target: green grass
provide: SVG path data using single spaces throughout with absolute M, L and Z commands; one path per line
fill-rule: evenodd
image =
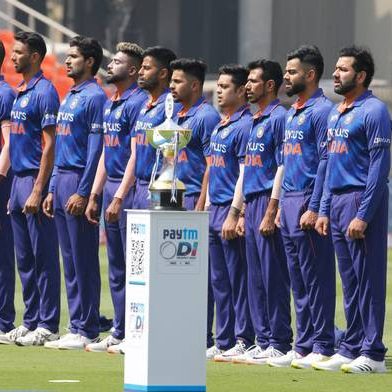
M 123 391 L 123 357 L 97 353 L 58 351 L 32 347 L 0 346 L 0 391 L 23 391 L 112 392 Z M 254 366 L 214 363 L 207 363 L 207 386 L 208 392 L 257 392 L 261 391 L 276 392 L 316 391 L 321 392 L 347 392 L 354 391 L 379 392 L 392 391 L 392 357 L 388 356 L 386 361 L 390 373 L 379 375 L 370 375 L 362 376 L 333 373 L 317 372 L 312 370 L 276 369 L 265 366 Z M 388 288 L 387 311 L 384 340 L 387 346 L 392 347 L 392 252 L 389 256 L 388 275 L 389 279 Z M 101 247 L 102 288 L 101 313 L 111 317 L 112 309 L 107 280 L 107 264 L 105 250 Z M 344 318 L 342 304 L 342 297 L 339 284 L 337 297 L 336 318 L 338 326 L 344 327 Z M 20 286 L 18 281 L 16 293 L 17 322 L 20 322 L 23 309 Z M 61 323 L 63 329 L 68 321 L 64 288 L 63 284 L 62 299 L 63 305 Z M 53 384 L 48 381 L 57 379 L 81 380 L 78 384 Z

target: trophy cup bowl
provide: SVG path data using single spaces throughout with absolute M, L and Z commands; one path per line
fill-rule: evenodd
M 161 172 L 157 180 L 153 173 L 149 190 L 151 194 L 151 208 L 161 210 L 183 210 L 182 203 L 183 199 L 183 195 L 186 189 L 184 183 L 177 178 L 176 171 L 177 159 L 179 150 L 185 147 L 190 141 L 192 134 L 192 130 L 188 129 L 182 129 L 169 118 L 157 128 L 146 130 L 147 139 L 148 143 L 161 152 L 163 157 L 163 162 Z M 158 168 L 159 162 L 159 155 L 157 155 L 156 169 Z

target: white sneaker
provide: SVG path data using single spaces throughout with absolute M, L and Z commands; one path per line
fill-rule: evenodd
M 67 339 L 61 342 L 59 342 L 58 348 L 61 350 L 80 350 L 85 349 L 86 346 L 92 343 L 97 343 L 101 340 L 100 339 L 99 337 L 92 339 L 89 338 L 79 334 L 74 334 L 74 336 Z
M 47 342 L 55 341 L 59 339 L 59 335 L 57 333 L 53 333 L 47 329 L 42 327 L 38 327 L 35 331 L 31 331 L 24 336 L 17 338 L 15 342 L 17 346 L 43 346 Z
M 6 336 L 6 332 L 0 330 L 0 344 L 11 344 L 11 343 L 7 337 Z
M 284 355 L 279 357 L 272 358 L 268 358 L 266 363 L 270 366 L 275 367 L 290 367 L 291 364 L 294 359 L 298 359 L 303 358 L 303 356 L 295 351 L 291 350 Z
M 223 353 L 225 351 L 220 349 L 215 345 L 206 350 L 206 359 L 209 360 L 213 360 L 216 355 L 219 355 Z
M 125 354 L 125 344 L 124 340 L 122 341 L 120 341 L 120 343 L 108 346 L 106 351 L 110 354 Z
M 115 345 L 119 345 L 121 342 L 121 340 L 116 338 L 111 335 L 108 335 L 108 336 L 99 342 L 95 343 L 91 343 L 86 345 L 85 350 L 89 352 L 106 352 L 109 347 Z
M 341 370 L 346 373 L 354 373 L 358 374 L 369 373 L 384 373 L 388 371 L 385 365 L 385 361 L 376 361 L 362 355 L 354 360 L 348 364 L 344 364 L 341 366 Z
M 213 359 L 214 361 L 219 362 L 232 362 L 233 359 L 242 355 L 246 352 L 246 347 L 245 343 L 241 340 L 238 340 L 235 346 L 228 350 L 220 354 L 215 355 Z
M 59 344 L 65 341 L 65 340 L 74 338 L 75 334 L 76 335 L 78 334 L 68 333 L 55 340 L 46 342 L 44 345 L 45 348 L 53 349 L 57 349 L 59 348 Z
M 319 353 L 313 353 L 313 352 L 309 354 L 302 358 L 292 360 L 291 367 L 298 369 L 306 369 L 311 368 L 313 363 L 317 362 L 321 362 L 329 360 L 331 358 L 328 356 L 326 356 Z
M 351 363 L 354 360 L 352 359 L 344 356 L 338 353 L 335 353 L 330 359 L 319 362 L 313 362 L 312 367 L 316 370 L 336 371 L 340 370 L 342 365 Z
M 284 353 L 276 349 L 272 346 L 270 346 L 265 350 L 264 350 L 258 354 L 253 356 L 254 357 L 249 358 L 248 363 L 251 364 L 261 365 L 266 364 L 268 359 L 275 358 L 279 358 L 285 355 Z
M 246 350 L 244 354 L 241 355 L 234 358 L 233 358 L 232 362 L 235 363 L 249 363 L 248 361 L 255 356 L 259 355 L 266 350 L 262 349 L 259 345 L 253 345 Z
M 15 343 L 18 338 L 26 336 L 28 333 L 33 332 L 27 328 L 23 325 L 20 325 L 7 333 L 1 336 L 0 343 L 3 344 L 11 344 Z

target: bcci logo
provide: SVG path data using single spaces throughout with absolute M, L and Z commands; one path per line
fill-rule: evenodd
M 231 128 L 230 126 L 225 129 L 220 132 L 221 139 L 225 139 L 230 133 L 231 132 Z
M 69 108 L 73 110 L 74 109 L 75 109 L 78 103 L 78 99 L 76 97 L 70 104 Z
M 354 117 L 354 115 L 352 112 L 350 113 L 346 116 L 345 115 L 344 124 L 346 125 L 350 124 L 352 121 Z
M 306 118 L 305 114 L 303 113 L 301 113 L 298 118 L 298 125 L 302 125 L 305 122 Z
M 263 126 L 260 126 L 257 130 L 257 134 L 256 132 L 257 138 L 261 138 L 264 134 L 264 130 L 265 131 Z
M 122 112 L 122 110 L 120 109 L 118 109 L 115 114 L 115 117 L 117 120 L 120 119 Z
M 29 97 L 24 97 L 21 101 L 20 107 L 23 108 L 24 108 L 28 105 L 29 99 Z

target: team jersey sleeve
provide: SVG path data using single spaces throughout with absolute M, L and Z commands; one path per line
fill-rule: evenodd
M 55 126 L 56 124 L 57 115 L 60 104 L 59 99 L 57 92 L 51 84 L 48 89 L 44 93 L 40 94 L 38 101 L 38 107 L 39 113 L 41 120 L 41 125 L 42 129 L 49 126 Z
M 8 90 L 10 92 L 6 91 L 0 95 L 0 122 L 7 120 L 10 120 L 10 116 L 15 95 L 13 94 L 12 90 Z
M 200 123 L 199 132 L 199 136 L 201 143 L 203 151 L 204 156 L 207 157 L 211 155 L 210 145 L 210 141 L 212 132 L 217 124 L 220 120 L 218 113 L 215 114 L 215 113 L 208 116 L 203 117 L 202 121 Z
M 319 157 L 319 164 L 317 170 L 313 192 L 309 204 L 308 209 L 314 212 L 318 213 L 320 206 L 320 200 L 322 196 L 327 164 L 328 153 L 327 150 L 327 122 L 329 113 L 332 107 L 325 105 L 323 108 L 314 112 L 312 117 L 312 121 L 315 132 L 315 138 L 317 145 L 317 149 Z
M 284 138 L 285 126 L 286 119 L 285 115 L 281 115 L 271 120 L 271 125 L 274 132 L 275 155 L 275 159 L 278 166 L 284 165 L 283 164 L 283 142 Z
M 237 157 L 240 164 L 242 164 L 245 162 L 245 158 L 247 146 L 248 139 L 251 127 L 252 126 L 250 121 L 246 121 L 241 127 L 238 133 L 236 138 L 235 149 L 235 153 Z
M 362 196 L 361 201 L 357 215 L 358 218 L 368 223 L 371 221 L 383 195 L 383 187 L 386 186 L 390 169 L 390 154 L 391 132 L 391 121 L 387 109 L 383 104 L 377 107 L 373 107 L 365 113 L 364 121 L 366 129 L 370 159 L 369 168 L 365 190 Z
M 89 129 L 89 133 L 94 133 L 103 134 L 103 110 L 105 103 L 107 99 L 104 94 L 97 94 L 92 96 L 88 97 L 88 101 L 86 103 L 86 120 L 87 128 Z

